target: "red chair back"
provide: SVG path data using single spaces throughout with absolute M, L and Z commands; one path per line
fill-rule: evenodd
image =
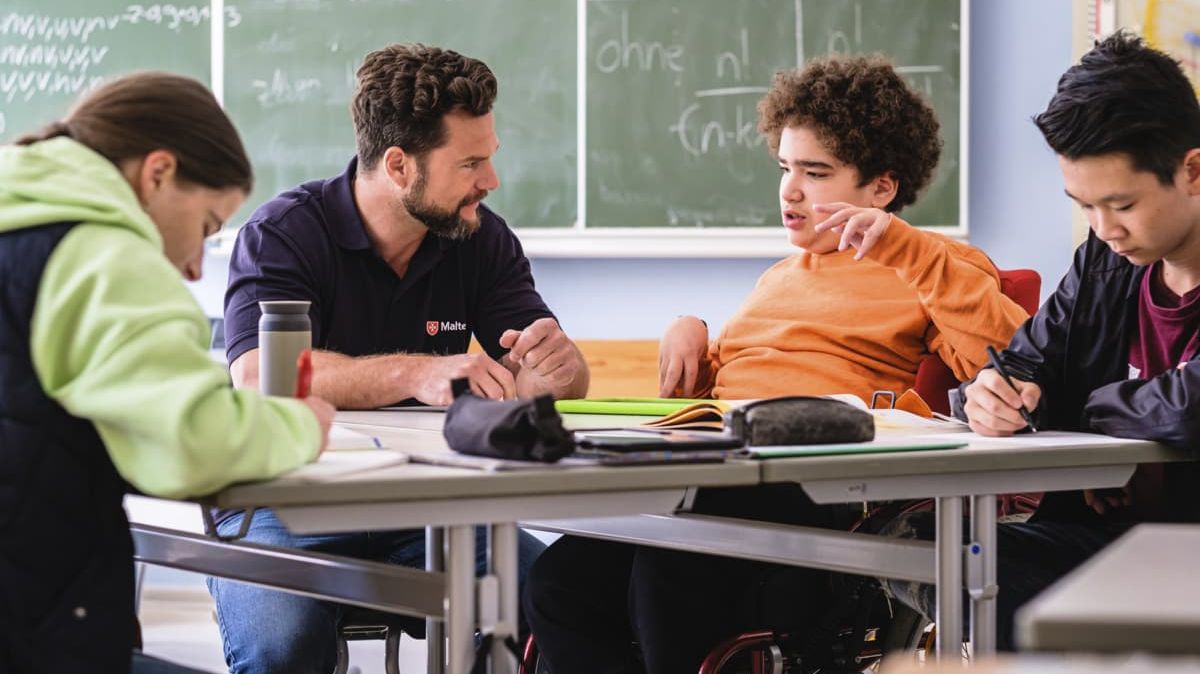
M 949 367 L 934 353 L 921 360 L 916 377 L 914 388 L 934 412 L 949 414 L 948 392 L 960 384 Z M 998 270 L 1001 284 L 1001 292 L 1013 300 L 1031 315 L 1036 313 L 1039 304 L 1041 279 L 1036 271 L 1029 269 L 1016 269 L 1014 270 Z

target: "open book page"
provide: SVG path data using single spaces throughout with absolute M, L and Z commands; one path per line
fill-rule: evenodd
M 358 450 L 381 449 L 387 446 L 379 437 L 346 427 L 338 423 L 334 423 L 330 429 L 327 451 L 349 451 Z
M 759 401 L 762 399 L 745 399 L 723 400 L 709 399 L 696 401 L 660 418 L 645 422 L 641 425 L 649 428 L 683 430 L 711 430 L 720 431 L 725 428 L 724 417 L 727 412 Z M 868 406 L 862 399 L 852 394 L 834 394 L 823 397 L 841 401 L 866 411 Z
M 869 412 L 875 418 L 876 432 L 948 431 L 962 431 L 968 429 L 965 423 L 949 417 L 937 416 L 930 418 L 923 417 L 904 410 L 887 408 L 877 409 L 870 409 L 866 402 L 855 394 L 831 394 L 824 397 L 846 403 L 858 409 Z
M 645 422 L 641 425 L 652 428 L 684 430 L 714 430 L 719 431 L 724 429 L 724 417 L 727 412 L 759 401 L 762 399 L 746 399 L 720 400 L 713 399 L 697 401 L 661 418 Z M 852 394 L 832 394 L 824 397 L 844 402 L 867 412 L 867 405 L 862 399 Z
M 656 418 L 640 422 L 639 426 L 657 429 L 723 431 L 725 414 L 729 411 L 759 401 L 755 399 L 733 400 L 704 399 L 610 398 L 560 401 L 555 406 L 563 413 L 649 415 L 655 410 L 664 410 Z M 962 431 L 966 426 L 959 421 L 934 418 L 925 418 L 902 410 L 888 409 L 870 409 L 865 401 L 853 394 L 844 393 L 824 396 L 850 405 L 874 415 L 877 432 L 946 431 Z
M 723 420 L 725 412 L 732 408 L 727 402 L 718 400 L 710 400 L 691 404 L 665 416 L 645 422 L 641 425 L 646 427 L 660 429 L 722 430 L 724 426 Z
M 756 401 L 754 400 L 720 400 L 713 399 L 696 402 L 660 418 L 645 422 L 641 425 L 650 428 L 680 430 L 711 430 L 720 431 L 724 429 L 724 416 L 728 412 Z
M 902 410 L 893 409 L 878 409 L 870 411 L 874 418 L 877 433 L 910 433 L 914 431 L 940 431 L 961 432 L 969 429 L 966 423 L 953 418 L 941 416 L 928 418 Z
M 843 402 L 863 411 L 870 411 L 866 402 L 861 398 L 855 394 L 844 393 L 840 394 L 831 394 L 823 396 L 822 397 Z

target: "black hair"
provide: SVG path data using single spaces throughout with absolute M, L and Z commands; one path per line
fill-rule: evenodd
M 1193 87 L 1176 59 L 1147 45 L 1141 38 L 1120 30 L 1097 44 L 1060 78 L 1056 91 L 1045 111 L 1032 119 L 1057 155 L 1070 160 L 1115 153 L 1127 154 L 1135 170 L 1153 173 L 1163 185 L 1172 185 L 1176 171 L 1188 150 L 1200 147 L 1200 108 Z

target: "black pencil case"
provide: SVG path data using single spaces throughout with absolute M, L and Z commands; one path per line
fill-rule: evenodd
M 553 462 L 574 451 L 574 438 L 563 426 L 561 417 L 555 408 L 553 396 L 545 395 L 529 400 L 496 401 L 478 397 L 470 391 L 468 379 L 457 379 L 451 383 L 455 398 L 447 411 L 443 429 L 444 438 L 452 449 L 462 453 L 500 459 Z

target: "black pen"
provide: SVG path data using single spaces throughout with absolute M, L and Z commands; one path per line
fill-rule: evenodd
M 986 348 L 991 365 L 1008 385 L 1016 392 L 1020 395 L 1020 391 L 1016 386 L 1001 362 L 997 352 L 992 346 L 988 345 Z M 1022 403 L 1018 410 L 1032 432 L 1037 432 L 1031 413 Z

